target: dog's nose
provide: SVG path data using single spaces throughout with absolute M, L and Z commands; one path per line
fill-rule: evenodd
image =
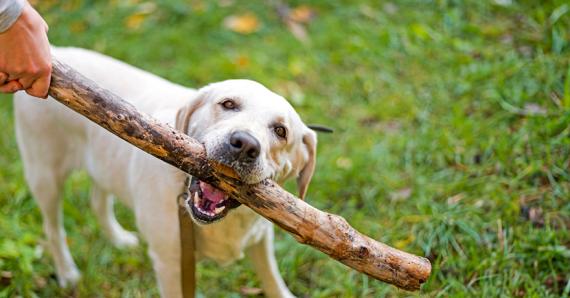
M 233 152 L 238 160 L 249 161 L 253 161 L 259 156 L 260 152 L 260 144 L 258 140 L 250 134 L 246 132 L 240 131 L 236 131 L 231 134 L 229 142 L 230 142 L 230 147 Z

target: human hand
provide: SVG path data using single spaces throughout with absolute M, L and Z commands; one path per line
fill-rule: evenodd
M 51 58 L 49 42 L 47 36 L 48 26 L 43 19 L 35 10 L 32 6 L 26 3 L 21 15 L 15 23 L 6 31 L 0 34 L 0 92 L 5 93 L 12 93 L 20 90 L 24 90 L 30 95 L 37 97 L 46 98 L 51 78 Z

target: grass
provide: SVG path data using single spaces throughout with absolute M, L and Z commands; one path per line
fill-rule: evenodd
M 373 1 L 289 1 L 290 6 L 306 5 L 317 13 L 307 26 L 310 43 L 300 43 L 281 22 L 273 7 L 261 1 L 116 1 L 38 1 L 38 8 L 51 26 L 49 39 L 55 45 L 84 47 L 100 51 L 187 86 L 198 87 L 207 83 L 230 78 L 252 78 L 288 97 L 307 123 L 320 123 L 335 127 L 335 135 L 320 135 L 318 167 L 307 200 L 320 209 L 342 215 L 357 229 L 376 239 L 433 260 L 433 274 L 419 294 L 403 292 L 348 269 L 309 247 L 301 246 L 283 232 L 277 231 L 276 252 L 281 272 L 293 292 L 302 297 L 463 296 L 490 297 L 558 297 L 570 294 L 570 137 L 570 8 L 566 1 L 513 1 L 411 0 L 387 2 Z M 65 224 L 74 257 L 84 276 L 76 290 L 59 290 L 49 255 L 42 250 L 41 216 L 24 182 L 13 131 L 12 104 L 8 96 L 1 96 L 0 175 L 0 296 L 152 297 L 158 294 L 149 260 L 143 247 L 128 251 L 115 250 L 102 235 L 88 207 L 88 178 L 79 172 L 65 185 Z M 206 297 L 238 297 L 242 287 L 260 287 L 247 259 L 223 270 L 210 262 L 199 266 L 199 291 Z M 243 35 L 229 30 L 222 25 L 227 16 L 245 13 L 256 15 L 261 25 L 256 33 Z M 132 230 L 135 222 L 127 208 L 116 206 L 120 220 Z

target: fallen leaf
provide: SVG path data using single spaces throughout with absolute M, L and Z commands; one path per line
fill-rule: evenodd
M 8 271 L 1 271 L 0 274 L 0 285 L 7 286 L 10 284 L 13 277 L 13 276 L 12 272 Z
M 529 220 L 534 224 L 539 226 L 543 226 L 544 224 L 544 218 L 542 209 L 538 207 L 534 207 L 529 209 Z
M 190 0 L 190 5 L 193 11 L 196 12 L 201 13 L 205 12 L 207 8 L 207 4 L 206 1 L 200 0 L 192 0 L 191 2 Z
M 47 280 L 43 277 L 39 276 L 37 276 L 34 278 L 34 282 L 37 289 L 41 289 L 45 288 L 47 284 Z
M 130 29 L 135 30 L 139 29 L 142 25 L 147 17 L 147 14 L 143 13 L 134 13 L 126 18 L 125 21 L 125 26 Z
M 479 200 L 478 200 L 474 203 L 474 207 L 478 208 L 482 208 L 485 204 L 485 201 L 481 199 Z
M 298 23 L 302 23 L 306 24 L 310 22 L 315 16 L 316 15 L 313 9 L 306 5 L 301 5 L 291 10 L 290 14 L 289 15 L 290 19 Z
M 546 109 L 535 103 L 528 103 L 524 106 L 523 110 L 526 115 L 546 115 L 547 113 Z
M 126 16 L 125 22 L 125 26 L 131 30 L 135 30 L 139 29 L 147 18 L 147 17 L 151 15 L 156 11 L 157 7 L 156 3 L 150 2 L 146 2 L 137 5 L 137 8 L 135 12 L 127 17 Z
M 309 36 L 305 27 L 316 15 L 313 9 L 306 5 L 302 5 L 292 9 L 285 3 L 280 3 L 277 7 L 277 13 L 281 19 L 295 38 L 303 43 L 309 43 Z
M 76 33 L 81 33 L 86 31 L 87 27 L 87 25 L 85 21 L 83 20 L 79 20 L 81 21 L 77 21 L 70 23 L 69 28 L 71 32 Z
M 376 11 L 371 7 L 369 5 L 363 4 L 364 5 L 360 5 L 359 8 L 360 13 L 367 17 L 371 19 L 376 19 L 378 15 L 378 12 Z
M 390 193 L 390 200 L 394 202 L 403 201 L 407 200 L 411 195 L 412 193 L 412 189 L 408 187 L 401 189 L 394 192 Z
M 539 207 L 534 207 L 522 206 L 521 209 L 521 213 L 522 217 L 528 220 L 536 227 L 543 227 L 545 223 L 542 209 Z
M 80 8 L 82 4 L 81 1 L 63 1 L 60 6 L 64 11 L 69 12 L 75 11 Z
M 262 294 L 263 293 L 262 289 L 253 287 L 243 287 L 240 289 L 240 293 L 243 295 L 250 296 L 257 296 Z
M 232 31 L 242 34 L 250 34 L 255 32 L 259 30 L 260 24 L 259 20 L 254 14 L 250 13 L 245 13 L 247 14 L 229 16 L 224 19 L 223 23 L 226 28 Z
M 250 59 L 248 56 L 240 55 L 234 60 L 234 64 L 239 67 L 238 68 L 242 69 L 247 68 L 250 64 Z
M 448 198 L 447 200 L 447 204 L 450 205 L 454 205 L 461 201 L 465 196 L 464 194 L 460 193 L 458 194 L 457 194 Z
M 409 234 L 409 236 L 405 239 L 396 241 L 394 245 L 395 247 L 399 249 L 403 249 L 407 248 L 407 246 L 415 240 L 415 236 L 413 234 Z
M 304 26 L 296 22 L 292 21 L 287 21 L 287 26 L 288 28 L 295 38 L 304 43 L 308 42 L 309 40 L 307 32 Z

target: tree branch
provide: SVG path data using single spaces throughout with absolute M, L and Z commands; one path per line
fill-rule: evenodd
M 137 111 L 135 107 L 94 83 L 64 64 L 54 60 L 53 65 L 52 81 L 49 93 L 55 99 L 128 142 L 150 154 L 198 178 L 219 188 L 253 210 L 271 221 L 294 236 L 298 242 L 312 246 L 348 266 L 377 279 L 407 290 L 418 290 L 430 275 L 431 265 L 428 260 L 393 248 L 361 234 L 350 226 L 342 217 L 320 211 L 286 191 L 273 181 L 265 180 L 258 184 L 248 185 L 240 181 L 238 175 L 230 168 L 207 158 L 205 148 L 197 141 L 173 128 Z

